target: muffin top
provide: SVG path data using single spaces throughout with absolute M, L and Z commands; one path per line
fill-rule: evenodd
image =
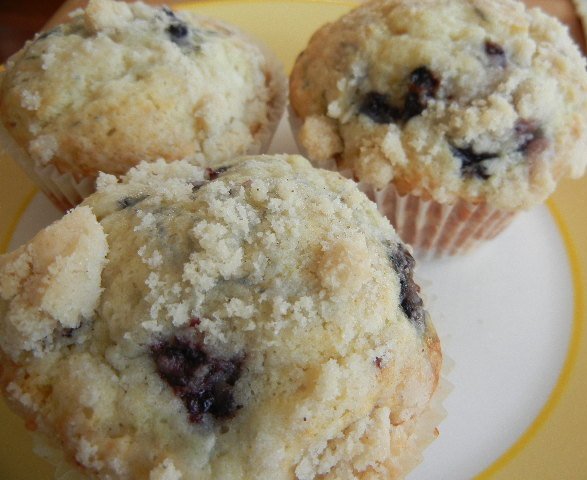
M 71 22 L 40 34 L 7 62 L 7 68 L 0 82 L 0 122 L 38 165 L 53 163 L 61 173 L 71 172 L 78 179 L 101 171 L 120 175 L 142 160 L 193 158 L 200 164 L 214 165 L 237 154 L 258 153 L 271 135 L 271 126 L 281 114 L 285 95 L 285 79 L 277 62 L 233 27 L 212 19 L 185 13 L 175 13 L 167 8 L 153 8 L 141 3 L 128 4 L 109 0 L 91 0 L 87 8 L 74 13 Z
M 475 203 L 488 203 L 499 209 L 516 210 L 542 202 L 554 189 L 558 178 L 582 176 L 586 165 L 587 77 L 585 61 L 563 25 L 538 9 L 528 9 L 520 2 L 512 0 L 375 0 L 362 6 L 316 32 L 296 62 L 290 81 L 290 102 L 301 123 L 299 142 L 317 164 L 352 171 L 355 177 L 383 190 L 391 181 L 401 193 L 409 192 L 447 204 L 460 199 Z
M 222 170 L 202 169 L 183 161 L 143 163 L 118 181 L 108 174 L 98 177 L 98 192 L 27 244 L 0 258 L 0 349 L 3 353 L 1 382 L 6 396 L 28 418 L 28 424 L 59 439 L 68 458 L 94 479 L 285 479 L 396 478 L 398 445 L 390 445 L 390 437 L 424 409 L 437 383 L 441 359 L 440 346 L 412 277 L 413 260 L 389 224 L 356 186 L 336 173 L 316 170 L 302 156 L 259 156 Z

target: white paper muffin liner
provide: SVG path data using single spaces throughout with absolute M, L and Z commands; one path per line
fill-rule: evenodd
M 55 467 L 54 478 L 56 480 L 87 480 L 87 477 L 77 470 L 65 460 L 63 453 L 56 442 L 39 433 L 32 433 L 33 445 L 33 452 L 37 455 L 42 458 Z
M 56 207 L 65 212 L 79 204 L 89 195 L 95 191 L 95 187 L 96 177 L 84 177 L 81 181 L 77 181 L 71 173 L 64 174 L 60 173 L 54 165 L 47 165 L 43 167 L 32 166 L 33 174 L 29 174 L 40 188 Z
M 78 181 L 74 178 L 72 174 L 62 174 L 52 165 L 38 166 L 24 149 L 17 144 L 17 143 L 0 122 L 0 149 L 4 156 L 11 158 L 22 168 L 33 181 L 47 196 L 57 208 L 66 211 L 78 204 L 87 196 L 95 190 L 95 177 L 88 177 Z
M 485 203 L 474 204 L 461 199 L 451 204 L 443 204 L 431 199 L 424 199 L 417 195 L 411 194 L 401 195 L 391 183 L 386 189 L 376 191 L 366 186 L 361 187 L 369 197 L 376 202 L 380 211 L 388 218 L 403 241 L 411 245 L 417 253 L 419 259 L 464 254 L 476 248 L 484 242 L 493 238 L 503 231 L 511 222 L 518 213 L 497 209 Z

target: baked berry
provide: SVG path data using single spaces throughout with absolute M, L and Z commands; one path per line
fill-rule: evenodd
M 118 205 L 120 210 L 122 210 L 134 206 L 148 197 L 148 195 L 138 195 L 140 196 L 130 197 L 125 197 L 119 200 L 118 201 Z
M 169 25 L 166 30 L 171 40 L 172 41 L 177 44 L 181 44 L 185 43 L 185 41 L 189 33 L 189 28 L 185 23 L 181 22 L 176 22 Z
M 401 110 L 391 105 L 386 95 L 376 92 L 369 92 L 364 98 L 359 109 L 359 113 L 367 116 L 376 123 L 383 124 L 391 123 L 399 120 L 402 116 Z
M 415 282 L 413 278 L 413 271 L 415 264 L 415 260 L 406 248 L 401 244 L 397 244 L 389 257 L 392 264 L 399 277 L 400 285 L 400 304 L 403 311 L 412 324 L 422 331 L 425 327 L 425 314 L 423 302 L 419 295 L 420 288 Z
M 460 160 L 461 160 L 461 174 L 465 177 L 476 177 L 485 180 L 489 178 L 490 176 L 486 169 L 486 167 L 482 162 L 490 159 L 497 158 L 498 154 L 485 152 L 479 153 L 475 152 L 472 147 L 464 147 L 462 148 L 451 145 L 451 150 L 454 156 Z
M 440 85 L 440 81 L 431 70 L 422 65 L 410 73 L 409 80 L 408 91 L 404 103 L 403 119 L 406 121 L 413 117 L 421 114 L 426 108 L 430 99 L 435 98 Z
M 500 67 L 505 68 L 507 64 L 507 59 L 505 51 L 502 46 L 492 41 L 487 40 L 485 43 L 485 53 L 489 56 L 491 60 L 495 65 Z
M 62 27 L 59 26 L 54 28 L 47 31 L 45 31 L 39 34 L 35 39 L 35 41 L 43 40 L 51 36 L 58 34 L 62 32 Z
M 206 168 L 206 173 L 208 177 L 209 180 L 212 181 L 216 179 L 223 173 L 227 171 L 230 167 L 231 166 L 222 166 L 224 167 L 219 167 L 215 169 L 210 168 Z
M 204 421 L 204 415 L 209 414 L 218 419 L 232 417 L 240 407 L 234 400 L 232 390 L 241 373 L 243 360 L 242 356 L 226 359 L 210 355 L 202 344 L 175 337 L 170 340 L 157 343 L 150 348 L 160 377 L 172 387 L 174 392 L 183 402 L 188 412 L 190 421 L 194 423 L 200 423 Z
M 169 8 L 165 6 L 161 9 L 169 18 L 173 18 L 173 19 L 177 18 L 174 12 Z
M 522 153 L 528 157 L 541 152 L 547 148 L 548 142 L 545 138 L 542 130 L 536 122 L 528 120 L 519 120 L 515 126 L 515 131 L 519 139 L 517 151 Z

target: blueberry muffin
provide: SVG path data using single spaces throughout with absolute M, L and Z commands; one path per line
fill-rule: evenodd
M 167 7 L 153 8 L 141 3 L 128 4 L 109 0 L 91 0 L 86 9 L 76 12 L 69 23 L 39 34 L 9 61 L 0 82 L 0 144 L 25 167 L 51 197 L 66 207 L 76 202 L 93 188 L 98 171 L 121 175 L 140 161 L 191 159 L 201 165 L 214 166 L 235 155 L 260 153 L 266 149 L 283 110 L 286 95 L 285 78 L 280 65 L 270 53 L 230 25 L 190 13 L 175 13 Z M 80 192 L 74 188 L 86 180 Z
M 300 156 L 251 157 L 228 169 L 205 170 L 182 161 L 169 164 L 162 161 L 140 164 L 120 180 L 108 175 L 99 176 L 97 192 L 26 245 L 0 258 L 0 350 L 2 354 L 1 386 L 8 400 L 27 420 L 27 425 L 58 440 L 70 462 L 91 479 L 284 479 L 399 478 L 435 433 L 436 423 L 421 424 L 438 381 L 441 358 L 440 346 L 413 278 L 414 261 L 389 224 L 354 184 L 335 173 L 314 169 Z
M 587 81 L 586 63 L 564 26 L 538 9 L 526 9 L 523 3 L 512 0 L 375 0 L 362 6 L 316 32 L 294 66 L 290 82 L 290 98 L 300 145 L 316 164 L 340 170 L 360 181 L 375 197 L 404 240 L 414 244 L 416 248 L 441 254 L 466 250 L 478 240 L 494 236 L 509 222 L 515 213 L 543 202 L 554 190 L 559 178 L 582 176 L 586 165 Z

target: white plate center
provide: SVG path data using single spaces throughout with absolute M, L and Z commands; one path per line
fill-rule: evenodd
M 455 387 L 444 403 L 449 414 L 440 427 L 441 434 L 425 453 L 425 462 L 409 476 L 409 480 L 465 480 L 479 474 L 510 448 L 532 423 L 547 401 L 558 379 L 567 354 L 573 322 L 573 285 L 566 249 L 556 225 L 547 207 L 539 207 L 515 220 L 511 227 L 502 235 L 469 256 L 421 264 L 418 272 L 429 300 L 429 309 L 442 342 L 444 352 L 455 361 L 448 378 Z

